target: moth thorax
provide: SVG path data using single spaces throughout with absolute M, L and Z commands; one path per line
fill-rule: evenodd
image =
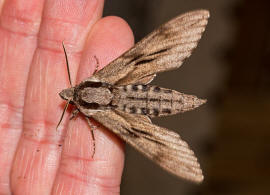
M 87 87 L 83 89 L 79 92 L 80 97 L 84 102 L 91 103 L 96 103 L 100 105 L 108 105 L 111 101 L 113 97 L 113 95 L 110 91 L 109 89 L 101 87 L 97 88 Z

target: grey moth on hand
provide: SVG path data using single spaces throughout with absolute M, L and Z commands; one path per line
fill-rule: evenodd
M 83 114 L 89 123 L 89 116 L 100 123 L 163 168 L 176 176 L 200 183 L 203 179 L 202 171 L 193 151 L 189 147 L 186 142 L 182 140 L 178 134 L 165 128 L 152 124 L 150 118 L 180 113 L 191 110 L 206 102 L 192 95 L 187 95 L 173 90 L 150 85 L 149 84 L 154 78 L 157 73 L 174 69 L 180 67 L 184 60 L 191 55 L 192 50 L 196 47 L 206 27 L 209 16 L 208 10 L 198 10 L 183 14 L 169 21 L 155 30 L 118 58 L 102 69 L 83 81 L 79 84 L 61 91 L 60 95 L 67 103 L 61 118 L 60 123 L 67 107 L 71 102 L 76 108 L 72 115 L 74 116 L 79 112 Z M 67 56 L 65 51 L 66 60 L 68 65 Z M 94 140 L 93 130 L 91 132 Z

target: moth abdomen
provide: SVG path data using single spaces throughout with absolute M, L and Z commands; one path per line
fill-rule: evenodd
M 204 103 L 204 100 L 201 100 L 194 96 L 181 93 L 174 90 L 159 87 L 159 86 L 144 85 L 140 85 L 136 84 L 137 85 L 130 85 L 120 86 L 114 89 L 112 92 L 114 96 L 111 104 L 117 106 L 117 110 L 118 109 L 127 113 L 133 114 L 137 114 L 146 115 L 151 117 L 155 117 L 175 114 L 180 112 L 184 112 L 188 110 L 193 109 Z

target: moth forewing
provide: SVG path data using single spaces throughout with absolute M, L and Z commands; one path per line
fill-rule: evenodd
M 143 78 L 148 77 L 157 73 L 174 69 L 180 67 L 184 60 L 191 55 L 192 50 L 196 47 L 206 27 L 209 16 L 209 12 L 206 10 L 198 10 L 183 14 L 162 25 L 136 44 L 129 50 L 94 75 L 95 78 L 97 78 L 101 81 L 112 84 L 121 85 L 133 84 L 136 83 L 145 84 L 149 82 L 149 80 L 143 80 Z
M 179 113 L 194 109 L 206 101 L 191 95 L 187 95 L 176 91 L 155 86 L 148 85 L 153 79 L 157 73 L 177 68 L 181 65 L 186 58 L 190 56 L 193 49 L 195 48 L 203 33 L 209 17 L 209 12 L 205 10 L 197 10 L 179 16 L 161 26 L 147 36 L 128 51 L 105 67 L 101 70 L 74 87 L 64 90 L 59 94 L 62 98 L 75 105 L 76 109 L 73 116 L 80 111 L 86 118 L 90 125 L 88 117 L 92 117 L 97 121 L 112 131 L 125 141 L 134 147 L 163 168 L 175 175 L 196 182 L 201 182 L 203 178 L 202 172 L 193 151 L 188 146 L 186 142 L 182 140 L 178 134 L 164 128 L 152 124 L 149 117 L 154 117 Z M 92 130 L 92 135 L 94 141 L 94 135 Z

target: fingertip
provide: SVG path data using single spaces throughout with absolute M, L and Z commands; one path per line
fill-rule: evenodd
M 115 39 L 116 37 L 116 41 L 121 44 L 121 46 L 128 48 L 132 46 L 134 43 L 134 38 L 133 33 L 129 25 L 125 20 L 120 17 L 116 16 L 108 16 L 103 18 L 99 21 L 100 23 L 99 25 L 105 29 L 107 29 L 108 33 L 110 33 Z
M 94 71 L 97 64 L 95 57 L 98 59 L 99 66 L 98 69 L 102 68 L 118 57 L 134 45 L 134 37 L 131 29 L 127 22 L 121 18 L 116 16 L 108 16 L 99 20 L 93 27 L 90 33 L 87 41 L 85 47 L 81 62 L 80 68 L 78 76 L 79 80 L 89 77 Z M 84 70 L 91 70 L 89 71 Z

